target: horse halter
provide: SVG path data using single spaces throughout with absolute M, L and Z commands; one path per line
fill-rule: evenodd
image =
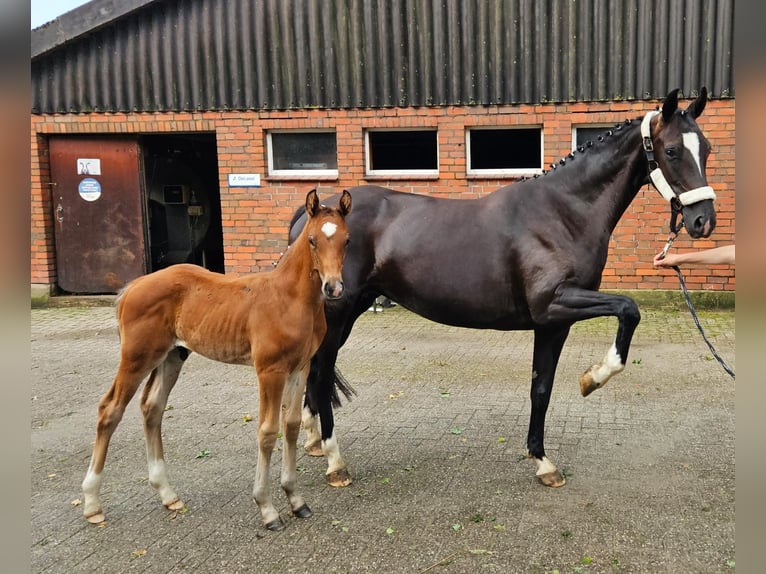
M 651 120 L 662 112 L 658 111 L 650 111 L 644 117 L 641 124 L 642 145 L 648 161 L 650 181 L 665 199 L 670 203 L 672 212 L 670 226 L 671 232 L 677 234 L 683 225 L 683 218 L 680 224 L 676 224 L 679 215 L 684 207 L 708 199 L 714 200 L 716 196 L 711 186 L 702 186 L 676 195 L 662 172 L 654 155 L 654 150 L 650 132 L 650 126 Z

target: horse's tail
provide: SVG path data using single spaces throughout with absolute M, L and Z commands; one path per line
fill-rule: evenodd
M 347 399 L 351 400 L 352 396 L 356 395 L 356 391 L 350 384 L 337 367 L 334 368 L 333 386 L 331 396 L 332 407 L 337 408 L 341 406 L 341 401 L 338 393 L 339 389 Z

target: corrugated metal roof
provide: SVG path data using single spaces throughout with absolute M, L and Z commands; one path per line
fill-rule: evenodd
M 659 98 L 677 86 L 688 96 L 705 84 L 714 97 L 734 97 L 734 0 L 543 0 L 154 0 L 104 25 L 44 48 L 32 59 L 33 113 L 55 112 L 326 108 L 528 103 Z

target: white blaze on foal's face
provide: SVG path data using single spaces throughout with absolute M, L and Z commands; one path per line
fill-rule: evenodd
M 327 238 L 331 238 L 335 234 L 337 230 L 337 225 L 331 222 L 327 222 L 322 225 L 321 230 Z
M 691 154 L 694 159 L 699 170 L 702 175 L 702 171 L 699 151 L 700 149 L 700 142 L 698 134 L 692 132 L 683 133 L 683 139 L 684 145 Z

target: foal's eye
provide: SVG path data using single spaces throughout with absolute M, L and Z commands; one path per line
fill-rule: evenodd
M 665 151 L 666 156 L 670 159 L 673 160 L 678 159 L 678 154 L 676 148 L 667 148 Z
M 311 234 L 308 239 L 309 243 L 312 246 L 310 247 L 316 248 L 316 243 L 315 239 Z

